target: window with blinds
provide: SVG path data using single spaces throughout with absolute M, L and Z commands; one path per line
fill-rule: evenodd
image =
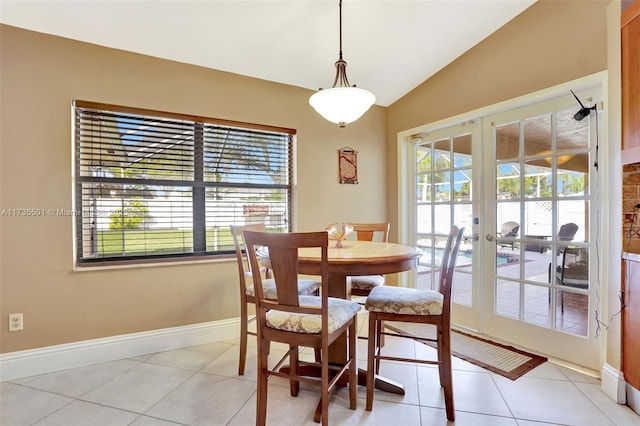
M 108 105 L 75 100 L 75 166 L 76 258 L 79 265 L 100 262 L 127 261 L 199 256 L 233 253 L 233 243 L 229 228 L 231 224 L 265 223 L 268 230 L 276 232 L 291 231 L 294 130 Z

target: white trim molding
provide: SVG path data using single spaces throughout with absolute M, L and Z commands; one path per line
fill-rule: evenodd
M 148 331 L 76 342 L 8 353 L 0 354 L 0 381 L 6 381 L 109 361 L 149 354 L 219 341 L 229 340 L 239 336 L 239 318 Z
M 602 368 L 601 377 L 601 390 L 614 401 L 619 404 L 626 404 L 626 385 L 622 371 L 618 370 L 610 365 L 605 363 Z

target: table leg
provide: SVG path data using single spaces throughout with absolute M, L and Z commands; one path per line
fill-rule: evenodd
M 339 298 L 346 299 L 350 299 L 350 281 L 348 276 L 329 273 L 329 296 Z M 344 365 L 347 359 L 348 347 L 346 334 L 343 334 L 332 343 L 329 348 L 329 363 L 336 365 Z M 375 379 L 375 388 L 387 392 L 404 395 L 405 390 L 402 384 L 377 375 Z M 303 370 L 305 375 L 319 377 L 320 373 L 319 369 L 312 366 L 308 366 Z M 366 385 L 366 377 L 368 373 L 366 370 L 358 369 L 358 385 Z M 346 376 L 338 384 L 344 387 L 348 384 Z M 281 371 L 287 371 L 289 366 L 284 366 Z M 316 413 L 317 418 L 320 413 Z
M 351 293 L 350 279 L 346 276 L 337 274 L 329 274 L 329 297 L 337 297 L 345 299 L 350 299 Z M 346 361 L 348 348 L 347 343 L 347 338 L 345 334 L 334 341 L 329 349 L 329 362 L 333 364 L 343 365 Z M 375 377 L 375 388 L 387 392 L 404 395 L 405 391 L 403 385 L 399 383 L 378 375 Z M 358 385 L 366 385 L 366 377 L 368 373 L 366 370 L 358 369 Z M 346 378 L 344 378 L 343 383 L 339 383 L 343 386 L 347 386 Z

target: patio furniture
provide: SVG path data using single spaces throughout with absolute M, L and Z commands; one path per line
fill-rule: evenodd
M 512 221 L 508 221 L 503 224 L 498 236 L 505 238 L 514 238 L 518 236 L 520 226 L 518 222 Z M 500 247 L 511 247 L 512 251 L 515 247 L 515 241 L 507 241 L 503 242 L 499 242 Z
M 582 289 L 588 289 L 589 285 L 589 274 L 588 249 L 584 247 L 566 246 L 562 253 L 562 261 L 561 265 L 557 266 L 556 275 L 556 281 L 558 285 Z M 561 291 L 561 312 L 564 313 L 564 291 Z

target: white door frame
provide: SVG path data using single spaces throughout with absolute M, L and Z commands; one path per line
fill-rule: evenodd
M 413 224 L 413 218 L 414 194 L 412 193 L 415 176 L 412 171 L 414 165 L 409 163 L 410 136 L 420 133 L 426 133 L 445 128 L 463 122 L 471 120 L 478 120 L 488 116 L 552 99 L 570 90 L 581 91 L 596 87 L 602 87 L 603 99 L 606 99 L 608 73 L 604 71 L 598 73 L 505 101 L 492 105 L 403 131 L 397 134 L 398 182 L 398 240 L 402 243 L 410 243 Z M 600 222 L 592 225 L 598 227 L 599 240 L 598 245 L 600 253 L 608 253 L 611 230 L 602 224 L 609 223 L 609 212 L 607 200 L 598 199 L 600 206 Z M 601 119 L 599 160 L 601 168 L 599 175 L 606 175 L 608 166 L 607 113 L 606 104 Z M 482 217 L 480 223 L 474 226 L 473 233 L 483 236 L 488 232 L 493 232 L 493 224 L 490 224 Z M 599 285 L 598 292 L 601 296 L 606 295 L 606 283 L 602 282 L 603 266 L 597 269 L 597 277 L 593 276 Z M 407 274 L 400 277 L 399 285 L 410 287 L 415 285 L 415 275 Z M 600 339 L 600 350 L 597 355 L 600 359 L 606 350 L 606 339 Z M 607 302 L 605 297 L 598 301 L 598 308 L 601 312 Z M 600 182 L 601 188 L 606 184 L 606 178 Z M 480 273 L 480 268 L 475 268 L 475 274 Z M 480 323 L 480 330 L 484 327 Z

